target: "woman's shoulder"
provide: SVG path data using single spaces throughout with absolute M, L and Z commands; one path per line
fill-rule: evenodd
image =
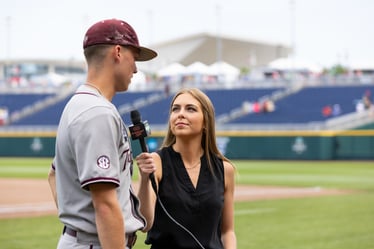
M 224 160 L 223 162 L 224 172 L 225 184 L 224 182 L 225 188 L 226 190 L 231 189 L 233 189 L 235 184 L 235 172 L 236 170 L 234 165 L 229 161 Z
M 232 162 L 225 160 L 223 160 L 223 166 L 225 174 L 225 175 L 229 174 L 230 175 L 234 175 L 235 171 L 236 171 L 235 167 L 232 163 Z

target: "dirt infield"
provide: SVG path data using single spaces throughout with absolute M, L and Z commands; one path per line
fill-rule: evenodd
M 31 179 L 0 179 L 0 218 L 8 218 L 21 217 L 38 216 L 50 214 L 57 214 L 55 205 L 46 179 L 37 180 Z M 325 195 L 334 195 L 347 193 L 347 191 L 335 190 L 329 190 L 318 188 L 299 188 L 281 187 L 247 186 L 237 185 L 235 191 L 235 201 L 243 201 L 267 199 L 292 198 L 309 197 Z M 137 184 L 134 182 L 134 188 L 137 189 Z

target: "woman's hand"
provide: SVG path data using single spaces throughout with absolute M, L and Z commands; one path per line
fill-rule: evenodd
M 141 179 L 149 179 L 149 175 L 154 172 L 156 171 L 156 165 L 152 156 L 151 153 L 144 152 L 140 154 L 135 158 L 138 166 L 141 177 Z

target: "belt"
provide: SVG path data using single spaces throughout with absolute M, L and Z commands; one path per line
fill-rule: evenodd
M 64 226 L 62 234 L 66 234 L 65 233 L 73 237 L 77 237 L 77 231 L 74 230 L 66 226 Z
M 134 233 L 128 234 L 126 234 L 126 239 L 127 241 L 126 246 L 130 249 L 135 245 L 137 238 L 137 236 L 135 232 Z M 64 226 L 62 234 L 66 234 L 65 233 L 73 237 L 77 237 L 77 231 L 66 226 Z
M 137 239 L 137 235 L 134 231 L 134 233 L 128 234 L 126 234 L 127 243 L 126 244 L 129 249 L 131 249 L 135 244 Z

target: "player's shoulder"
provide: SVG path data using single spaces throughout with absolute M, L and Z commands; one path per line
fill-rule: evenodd
M 88 110 L 93 108 L 97 108 L 105 110 L 106 109 L 111 110 L 115 109 L 115 106 L 108 100 L 104 97 L 100 95 L 90 92 L 77 91 L 74 96 L 73 96 L 69 102 L 69 106 L 70 105 L 72 109 L 81 110 L 81 111 Z
M 78 98 L 73 98 L 68 104 L 66 110 L 66 118 L 68 119 L 68 123 L 75 123 L 75 124 L 88 122 L 86 121 L 90 120 L 100 120 L 108 118 L 115 120 L 120 120 L 120 116 L 118 112 L 114 106 L 108 101 L 103 100 L 101 97 L 89 96 L 82 96 Z

